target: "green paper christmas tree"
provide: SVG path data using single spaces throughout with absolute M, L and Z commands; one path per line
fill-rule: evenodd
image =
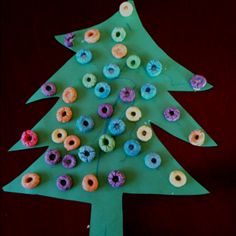
M 171 95 L 168 91 L 195 91 L 189 81 L 195 75 L 177 63 L 158 47 L 142 25 L 135 8 L 133 1 L 129 1 L 127 5 L 122 5 L 119 11 L 106 21 L 94 26 L 68 34 L 56 36 L 56 40 L 76 53 L 83 48 L 92 52 L 92 61 L 86 64 L 79 64 L 75 55 L 59 69 L 47 82 L 51 82 L 56 85 L 57 91 L 52 97 L 59 97 L 58 101 L 50 111 L 32 129 L 38 136 L 38 143 L 32 148 L 47 147 L 52 150 L 59 150 L 62 157 L 67 154 L 73 154 L 77 159 L 77 165 L 70 169 L 64 167 L 61 163 L 51 166 L 45 162 L 45 153 L 18 177 L 4 187 L 4 191 L 28 194 L 35 194 L 64 199 L 85 202 L 92 204 L 90 231 L 90 236 L 121 236 L 123 231 L 122 222 L 122 193 L 160 194 L 169 195 L 195 195 L 208 194 L 207 190 L 198 183 L 178 164 L 156 136 L 153 136 L 148 142 L 138 141 L 141 145 L 141 151 L 137 156 L 131 157 L 124 152 L 124 142 L 133 139 L 138 140 L 137 133 L 138 128 L 144 125 L 151 127 L 151 122 L 178 138 L 188 142 L 190 133 L 194 130 L 202 130 L 205 134 L 205 140 L 202 146 L 210 147 L 217 145 L 209 136 Z M 95 149 L 96 157 L 91 162 L 85 163 L 78 158 L 78 148 L 68 152 L 62 143 L 54 143 L 51 138 L 52 131 L 59 128 L 65 129 L 69 135 L 77 135 L 81 141 L 80 146 L 89 145 Z M 99 146 L 99 138 L 104 134 L 111 135 L 108 129 L 109 123 L 115 118 L 123 120 L 127 129 L 120 135 L 113 137 L 115 141 L 115 149 L 110 152 L 103 152 Z M 98 98 L 94 92 L 94 88 L 86 88 L 81 81 L 86 72 L 96 75 L 97 82 L 105 82 L 111 86 L 111 94 L 105 98 Z M 111 32 L 116 27 L 122 27 L 126 32 L 126 37 L 121 43 L 127 47 L 128 53 L 125 57 L 118 59 L 113 56 L 111 52 L 112 47 L 117 43 L 111 38 Z M 124 185 L 114 189 L 107 181 L 108 175 L 112 170 L 119 170 L 125 174 L 126 180 Z M 37 173 L 41 180 L 39 185 L 32 189 L 23 188 L 21 184 L 22 177 L 28 173 Z M 97 177 L 99 185 L 96 191 L 92 192 L 85 191 L 82 186 L 83 177 L 91 173 Z M 83 115 L 92 117 L 95 125 L 91 131 L 84 133 L 79 131 L 76 122 Z M 73 183 L 72 188 L 66 191 L 59 190 L 55 184 L 58 177 L 66 174 L 72 177 Z M 70 107 L 73 113 L 72 118 L 69 122 L 62 123 L 57 121 L 56 116 L 58 109 L 65 106 Z M 111 63 L 118 65 L 120 69 L 120 75 L 115 79 L 107 79 L 103 73 L 104 66 Z M 146 69 L 147 64 L 151 59 L 158 60 L 162 65 L 161 73 L 155 77 L 149 76 Z M 150 153 L 157 153 L 161 158 L 161 165 L 155 169 L 148 168 L 145 164 L 145 156 Z M 101 103 L 108 103 L 113 105 L 113 114 L 111 118 L 103 119 L 97 115 L 98 108 Z M 149 100 L 142 98 L 140 91 L 141 87 L 149 82 L 156 87 L 156 96 Z M 135 100 L 129 103 L 124 103 L 119 96 L 119 91 L 125 87 L 133 88 L 136 95 Z M 125 111 L 132 106 L 136 106 L 142 111 L 142 117 L 136 122 L 131 122 L 126 118 Z M 170 174 L 177 170 L 182 172 L 188 181 L 180 187 L 174 186 L 170 181 Z M 67 105 L 62 98 L 63 90 L 69 87 L 75 88 L 78 94 L 76 101 Z M 180 119 L 174 122 L 167 121 L 162 113 L 169 107 L 176 107 L 181 113 Z M 91 29 L 97 29 L 100 33 L 100 39 L 95 43 L 87 43 L 84 39 L 84 34 Z M 136 69 L 130 69 L 125 62 L 130 55 L 137 55 L 141 60 L 140 66 Z M 41 88 L 26 102 L 29 103 L 50 97 L 43 95 Z M 11 151 L 27 149 L 19 140 L 11 149 Z M 207 83 L 200 91 L 211 89 L 211 85 Z M 69 37 L 71 44 L 64 44 Z M 176 176 L 176 182 L 180 181 L 180 176 Z

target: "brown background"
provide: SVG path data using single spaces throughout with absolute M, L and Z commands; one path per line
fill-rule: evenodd
M 214 89 L 203 93 L 173 93 L 174 97 L 179 101 L 219 144 L 219 148 L 197 148 L 178 140 L 161 130 L 157 128 L 158 135 L 170 151 L 189 173 L 212 193 L 209 195 L 197 197 L 181 197 L 150 195 L 136 195 L 124 194 L 123 201 L 124 217 L 124 235 L 236 235 L 235 216 L 236 182 L 235 125 L 235 89 L 236 83 L 235 62 L 236 22 L 233 17 L 235 13 L 234 0 L 214 1 L 199 0 L 195 1 L 182 0 L 178 1 L 163 0 L 151 1 L 136 1 L 137 8 L 144 25 L 158 44 L 173 58 L 193 72 L 203 74 L 207 77 L 208 81 L 214 85 Z M 44 82 L 66 62 L 74 54 L 61 46 L 53 39 L 54 35 L 68 32 L 93 25 L 103 21 L 114 13 L 122 1 L 118 0 L 63 1 L 55 0 L 46 1 L 34 0 L 17 1 L 5 0 L 1 4 L 1 113 L 1 140 L 0 145 L 1 159 L 1 186 L 5 185 L 19 174 L 42 154 L 45 149 L 7 153 L 8 148 L 18 140 L 22 131 L 34 126 L 53 105 L 55 100 L 42 101 L 25 107 L 25 102 L 37 89 Z M 90 231 L 85 227 L 89 224 L 90 212 L 90 205 L 82 203 L 60 200 L 44 197 L 7 193 L 1 192 L 1 235 L 36 235 L 88 235 Z

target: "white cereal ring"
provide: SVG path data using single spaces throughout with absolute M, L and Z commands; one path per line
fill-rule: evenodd
M 134 122 L 138 121 L 142 116 L 141 110 L 137 107 L 136 106 L 133 106 L 129 107 L 126 111 L 126 117 L 129 121 Z
M 138 139 L 144 142 L 145 142 L 149 141 L 152 137 L 152 130 L 149 126 L 145 125 L 144 125 L 140 127 L 139 127 L 137 131 L 137 135 Z
M 131 3 L 127 2 L 123 2 L 123 4 L 122 2 L 119 8 L 120 13 L 123 17 L 127 17 L 131 15 L 133 11 L 133 7 Z
M 169 180 L 171 184 L 175 187 L 181 187 L 185 185 L 187 181 L 187 177 L 186 176 L 182 171 L 178 170 L 175 170 L 171 172 L 169 176 Z
M 205 140 L 205 133 L 201 130 L 195 130 L 191 132 L 189 136 L 189 142 L 193 145 L 198 146 L 202 146 Z

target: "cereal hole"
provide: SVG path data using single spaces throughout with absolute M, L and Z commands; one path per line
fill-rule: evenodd
M 70 142 L 69 140 L 69 145 L 74 145 L 75 142 L 72 140 Z
M 134 149 L 134 145 L 131 144 L 128 146 L 129 150 L 133 150 Z
M 114 73 L 114 69 L 113 68 L 109 68 L 108 71 L 110 74 Z
M 83 125 L 86 126 L 90 125 L 89 124 L 89 123 L 86 119 L 84 122 L 83 120 Z
M 169 113 L 172 117 L 174 115 L 174 111 L 169 111 Z
M 65 110 L 62 114 L 62 115 L 64 118 L 67 114 Z
M 88 37 L 91 37 L 95 34 L 93 32 L 89 32 L 88 35 Z
M 49 155 L 49 159 L 52 161 L 55 160 L 56 155 L 52 153 L 52 154 Z
M 67 180 L 62 179 L 61 181 L 60 179 L 60 184 L 63 186 L 65 186 L 67 182 L 65 181 Z
M 152 71 L 154 71 L 158 68 L 157 67 L 156 65 L 152 65 L 151 68 Z
M 176 181 L 181 181 L 181 177 L 178 175 L 175 176 Z
M 151 91 L 150 87 L 147 87 L 145 90 L 145 92 L 149 93 Z
M 26 178 L 25 182 L 28 183 L 29 183 L 34 179 L 31 177 L 27 177 L 29 178 Z
M 71 164 L 71 160 L 69 158 L 67 161 L 66 159 L 66 164 L 70 165 Z
M 100 87 L 102 88 L 99 88 L 99 92 L 101 92 L 101 93 L 105 91 L 104 87 Z
M 199 139 L 199 135 L 195 135 L 195 139 L 198 140 Z
M 137 61 L 133 60 L 129 63 L 133 66 L 137 63 L 135 62 Z
M 151 161 L 154 165 L 157 161 L 156 158 L 152 158 Z
M 118 176 L 113 176 L 112 181 L 116 183 L 119 181 L 119 180 Z
M 144 135 L 145 137 L 147 133 L 144 129 L 142 132 L 143 137 Z
M 59 132 L 57 135 L 58 138 L 61 138 L 62 136 L 61 132 L 60 134 Z
M 46 88 L 47 91 L 51 91 L 52 87 L 51 89 L 51 86 L 47 85 Z
M 116 32 L 116 37 L 120 37 L 121 33 L 120 32 Z
M 91 186 L 93 186 L 94 183 L 93 180 L 89 179 L 88 181 L 88 185 Z
M 87 79 L 87 82 L 90 82 L 91 80 L 91 78 L 89 76 Z
M 87 158 L 90 154 L 89 151 L 85 151 L 84 154 Z
M 136 116 L 136 112 L 132 111 L 134 112 L 131 112 L 131 116 Z
M 107 107 L 103 107 L 102 110 L 103 113 L 107 113 Z
M 104 146 L 105 145 L 108 145 L 109 144 L 109 140 L 105 138 L 103 141 Z
M 29 135 L 27 138 L 28 141 L 31 141 L 32 140 L 32 136 Z

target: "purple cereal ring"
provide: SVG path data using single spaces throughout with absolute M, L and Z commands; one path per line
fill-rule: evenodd
M 74 33 L 69 33 L 65 35 L 64 40 L 64 45 L 67 47 L 73 47 L 74 43 L 73 45 L 73 42 L 75 35 Z
M 112 171 L 111 171 L 108 176 L 108 182 L 113 188 L 122 187 L 120 186 L 124 185 L 125 181 L 125 176 L 123 172 L 116 170 Z
M 128 87 L 126 87 L 120 90 L 120 98 L 123 102 L 128 103 L 132 102 L 135 98 L 135 92 L 132 88 Z
M 77 162 L 76 158 L 72 155 L 68 154 L 69 155 L 66 155 L 63 157 L 62 164 L 64 167 L 70 169 L 75 167 L 77 163 Z
M 105 103 L 104 104 L 100 104 L 98 108 L 98 114 L 101 118 L 106 119 L 112 116 L 113 112 L 113 108 L 111 104 Z
M 56 184 L 59 190 L 65 191 L 69 190 L 72 186 L 73 182 L 72 183 L 72 178 L 68 175 L 61 175 L 63 176 L 59 176 L 57 179 Z
M 206 86 L 207 81 L 205 77 L 200 75 L 194 75 L 190 80 L 190 84 L 194 90 L 198 91 L 199 90 Z
M 175 107 L 170 107 L 166 108 L 166 109 L 163 114 L 164 114 L 165 119 L 171 122 L 177 121 L 180 117 L 180 111 Z
M 26 130 L 28 131 L 24 131 L 21 136 L 21 141 L 24 146 L 28 147 L 32 147 L 36 145 L 38 141 L 38 137 L 36 133 L 35 132 L 31 130 Z
M 56 87 L 54 83 L 50 82 L 48 82 L 44 83 L 41 87 L 41 90 L 44 95 L 47 96 L 51 96 L 55 94 L 57 90 L 56 91 Z
M 54 149 L 49 149 L 45 154 L 44 159 L 47 164 L 51 165 L 55 165 L 60 162 L 61 158 L 60 152 L 58 150 Z

